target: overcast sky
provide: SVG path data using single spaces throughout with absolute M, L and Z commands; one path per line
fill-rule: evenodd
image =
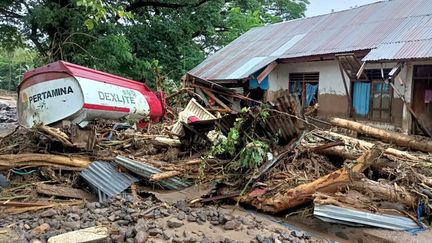
M 367 4 L 374 2 L 381 1 L 379 0 L 309 0 L 310 3 L 306 12 L 306 17 L 308 17 L 325 14 L 330 13 L 332 10 L 337 11 L 348 9 L 351 7 L 359 6 Z

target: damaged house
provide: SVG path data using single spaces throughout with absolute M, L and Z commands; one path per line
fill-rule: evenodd
M 369 123 L 389 129 L 397 129 L 407 133 L 420 134 L 430 134 L 432 125 L 432 2 L 427 0 L 395 0 L 374 3 L 347 10 L 314 17 L 305 18 L 251 29 L 227 46 L 208 58 L 187 74 L 187 82 L 210 81 L 235 90 L 239 93 L 255 100 L 272 101 L 288 92 L 298 94 L 304 108 L 317 104 L 317 113 L 319 117 L 346 117 Z

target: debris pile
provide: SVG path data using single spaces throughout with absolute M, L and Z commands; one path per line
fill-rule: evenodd
M 166 240 L 181 238 L 186 241 L 196 236 L 178 234 L 169 230 L 162 230 L 141 220 L 148 218 L 168 218 L 164 221 L 169 229 L 181 227 L 185 221 L 220 226 L 226 230 L 251 229 L 237 219 L 224 215 L 211 209 L 199 212 L 188 207 L 225 202 L 246 204 L 268 213 L 291 212 L 314 206 L 314 216 L 329 222 L 380 227 L 397 230 L 425 229 L 430 223 L 432 192 L 432 142 L 426 139 L 385 131 L 348 120 L 334 118 L 326 122 L 333 128 L 319 128 L 302 112 L 296 97 L 286 95 L 280 97 L 273 103 L 257 103 L 251 108 L 214 110 L 207 99 L 201 102 L 192 99 L 175 121 L 171 120 L 156 124 L 149 123 L 144 129 L 135 129 L 130 124 L 107 121 L 97 121 L 83 129 L 66 122 L 54 127 L 38 125 L 30 129 L 20 127 L 0 140 L 0 213 L 8 216 L 2 224 L 22 222 L 17 226 L 29 240 L 40 234 L 47 239 L 58 234 L 50 242 L 62 242 L 61 234 L 85 228 L 102 231 L 114 241 L 141 238 L 146 239 L 150 236 L 158 236 Z M 150 194 L 157 195 L 156 189 L 182 191 L 196 184 L 213 185 L 206 193 L 189 197 L 189 204 L 180 206 L 176 204 L 171 205 L 145 198 Z M 195 84 L 201 98 L 205 95 L 218 103 L 223 103 L 213 92 L 229 100 L 233 97 L 245 99 L 230 91 L 201 81 Z M 280 233 L 275 240 L 293 240 L 291 234 Z M 39 216 L 23 223 L 34 212 Z M 346 135 L 347 130 L 359 135 L 355 137 Z M 142 227 L 147 232 L 143 235 L 136 227 Z M 314 238 L 300 236 L 307 241 Z M 201 234 L 196 240 L 207 237 Z M 115 228 L 104 228 L 108 224 Z

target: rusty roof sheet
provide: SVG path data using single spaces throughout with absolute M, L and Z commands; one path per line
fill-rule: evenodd
M 389 59 L 404 58 L 422 58 L 431 57 L 430 44 L 432 37 L 432 0 L 393 0 L 374 3 L 347 10 L 319 16 L 294 20 L 276 24 L 253 28 L 213 55 L 209 57 L 194 69 L 189 72 L 190 75 L 211 80 L 243 79 L 275 60 L 280 59 L 318 55 L 377 49 L 376 51 L 381 58 Z M 375 60 L 372 55 L 368 60 Z M 417 50 L 408 49 L 413 47 Z

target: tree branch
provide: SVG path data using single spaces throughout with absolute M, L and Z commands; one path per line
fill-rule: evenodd
M 22 18 L 25 17 L 21 15 L 5 9 L 4 8 L 0 8 L 0 13 L 4 15 L 5 17 L 16 18 Z
M 31 32 L 31 33 L 29 37 L 32 42 L 33 42 L 40 53 L 44 56 L 48 56 L 47 52 L 45 50 L 42 45 L 41 45 L 37 39 L 36 32 L 37 34 L 37 27 L 33 24 L 32 23 Z
M 192 4 L 188 3 L 171 3 L 162 1 L 146 0 L 137 0 L 126 7 L 126 11 L 132 11 L 142 7 L 155 7 L 170 8 L 177 9 L 175 8 L 190 7 L 198 7 L 203 4 L 210 0 L 199 0 L 195 3 Z

